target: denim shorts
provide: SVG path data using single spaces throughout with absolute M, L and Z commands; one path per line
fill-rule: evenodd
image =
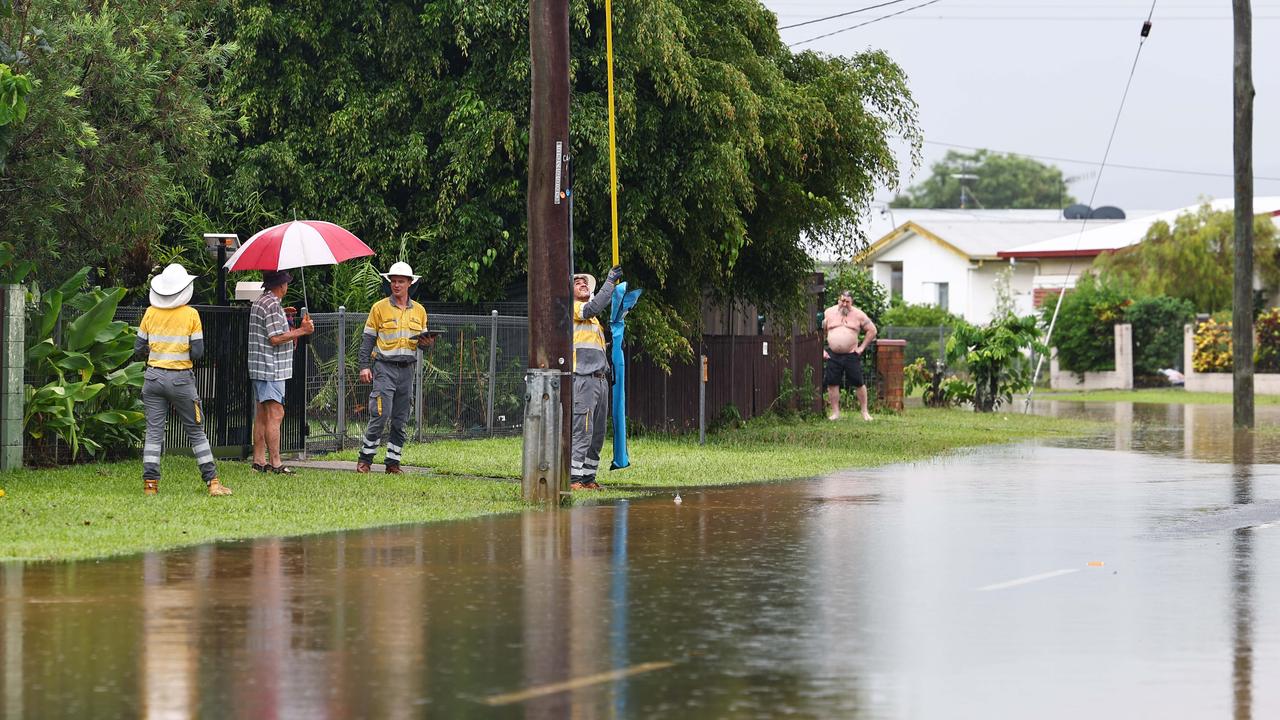
M 257 403 L 261 403 L 269 401 L 274 401 L 283 405 L 285 396 L 285 381 L 267 381 L 254 379 L 252 382 Z

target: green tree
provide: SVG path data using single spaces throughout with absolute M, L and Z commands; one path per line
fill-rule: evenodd
M 222 32 L 240 47 L 223 88 L 223 102 L 241 107 L 244 118 L 199 199 L 200 213 L 255 228 L 292 217 L 319 215 L 349 227 L 387 259 L 402 256 L 422 270 L 428 297 L 471 302 L 499 298 L 524 279 L 529 88 L 528 5 L 521 1 L 402 0 L 373 4 L 348 0 L 277 3 L 264 0 L 231 0 L 221 19 Z M 804 243 L 847 244 L 859 206 L 865 205 L 878 183 L 893 183 L 898 169 L 888 139 L 902 136 L 918 151 L 915 111 L 902 71 L 881 52 L 868 52 L 844 59 L 789 51 L 778 37 L 775 17 L 754 0 L 624 0 L 614 4 L 621 250 L 630 281 L 649 292 L 630 318 L 644 347 L 659 360 L 687 351 L 704 298 L 749 301 L 774 317 L 799 308 L 810 263 Z M 578 269 L 602 272 L 610 262 L 608 145 L 603 1 L 577 0 L 571 4 L 571 142 L 575 176 L 575 258 Z
M 1060 208 L 1077 201 L 1066 191 L 1065 179 L 1060 169 L 1023 156 L 980 150 L 968 153 L 949 149 L 943 159 L 932 165 L 930 177 L 896 197 L 890 204 L 894 207 L 921 208 L 958 208 L 961 204 L 961 188 L 963 183 L 967 207 L 998 208 Z M 975 175 L 975 179 L 960 179 L 957 175 Z
M 1197 311 L 1211 313 L 1231 308 L 1232 301 L 1234 217 L 1232 211 L 1213 211 L 1207 203 L 1197 209 L 1178 216 L 1172 226 L 1162 221 L 1154 222 L 1140 243 L 1097 258 L 1094 265 L 1104 277 L 1112 278 L 1129 287 L 1138 295 L 1165 296 L 1189 300 Z M 1269 216 L 1258 216 L 1254 223 L 1254 247 L 1255 271 L 1266 293 L 1273 293 L 1280 289 L 1280 247 L 1277 243 L 1276 227 Z
M 149 247 L 164 236 L 188 187 L 201 182 L 224 114 L 210 103 L 210 91 L 230 48 L 213 41 L 200 19 L 208 0 L 117 0 L 107 3 L 49 0 L 24 4 L 26 14 L 0 16 L 0 36 L 8 49 L 22 48 L 26 73 L 40 86 L 29 98 L 26 120 L 14 125 L 0 182 L 0 241 L 12 242 L 21 259 L 35 261 L 37 277 L 47 286 L 65 279 L 67 266 L 91 265 L 102 270 L 98 281 L 105 285 L 140 285 L 150 272 Z
M 1081 375 L 1085 372 L 1114 369 L 1114 325 L 1123 320 L 1125 310 L 1131 302 L 1130 290 L 1113 279 L 1085 272 L 1062 299 L 1060 310 L 1056 293 L 1046 297 L 1040 309 L 1044 326 L 1051 324 L 1056 308 L 1058 315 L 1049 343 L 1056 348 L 1061 367 Z

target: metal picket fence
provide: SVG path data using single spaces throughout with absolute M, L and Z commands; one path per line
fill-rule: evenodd
M 518 433 L 521 427 L 528 342 L 528 317 L 502 316 L 495 310 L 488 315 L 429 313 L 429 328 L 443 332 L 432 347 L 420 351 L 408 435 L 416 440 L 475 437 Z M 339 311 L 312 315 L 316 330 L 309 340 L 306 398 L 306 416 L 309 428 L 306 448 L 311 452 L 331 451 L 357 445 L 367 425 L 370 384 L 360 382 L 358 354 L 367 313 Z
M 909 365 L 919 358 L 924 358 L 926 367 L 932 371 L 938 361 L 946 365 L 946 344 L 953 330 L 948 326 L 925 327 L 885 326 L 879 329 L 878 337 L 884 339 L 905 339 L 907 343 L 904 364 Z

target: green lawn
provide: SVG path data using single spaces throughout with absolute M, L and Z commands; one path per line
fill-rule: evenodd
M 241 462 L 220 463 L 220 478 L 236 492 L 229 498 L 208 498 L 191 458 L 166 457 L 159 497 L 143 497 L 139 463 L 105 463 L 47 470 L 25 470 L 0 474 L 0 560 L 63 560 L 124 554 L 223 540 L 292 535 L 379 526 L 465 518 L 524 509 L 518 483 L 485 478 L 519 478 L 521 439 L 515 437 L 412 445 L 405 451 L 405 463 L 432 467 L 439 475 L 359 476 L 351 472 L 303 469 L 294 477 L 256 474 Z M 858 419 L 752 422 L 745 427 L 709 435 L 707 446 L 698 446 L 696 437 L 639 437 L 630 442 L 632 468 L 602 474 L 605 492 L 575 494 L 574 502 L 590 502 L 645 493 L 660 488 L 724 485 L 807 477 L 839 470 L 929 458 L 958 447 L 1007 442 L 1034 437 L 1077 435 L 1096 431 L 1099 426 L 1090 422 L 1011 414 L 980 415 L 958 410 L 913 409 L 901 415 L 882 415 L 869 425 Z M 611 446 L 607 442 L 602 466 L 609 464 Z M 354 460 L 354 450 L 335 456 Z
M 1176 388 L 1155 388 L 1151 389 L 1089 391 L 1085 392 L 1065 392 L 1037 391 L 1032 399 L 1074 400 L 1095 402 L 1134 402 L 1164 404 L 1231 404 L 1232 398 L 1231 393 L 1217 393 L 1189 392 Z M 1255 394 L 1255 405 L 1280 404 L 1280 396 Z

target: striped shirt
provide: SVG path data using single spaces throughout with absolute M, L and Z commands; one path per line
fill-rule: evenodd
M 270 338 L 289 331 L 287 318 L 278 298 L 271 292 L 265 290 L 251 306 L 248 333 L 248 366 L 250 379 L 269 381 L 282 381 L 292 378 L 294 341 L 271 345 Z
M 179 307 L 166 309 L 154 307 L 148 307 L 139 326 L 135 350 L 146 349 L 148 358 L 147 366 L 173 370 L 192 369 L 192 359 L 199 359 L 203 354 L 202 324 L 198 312 L 187 304 Z

